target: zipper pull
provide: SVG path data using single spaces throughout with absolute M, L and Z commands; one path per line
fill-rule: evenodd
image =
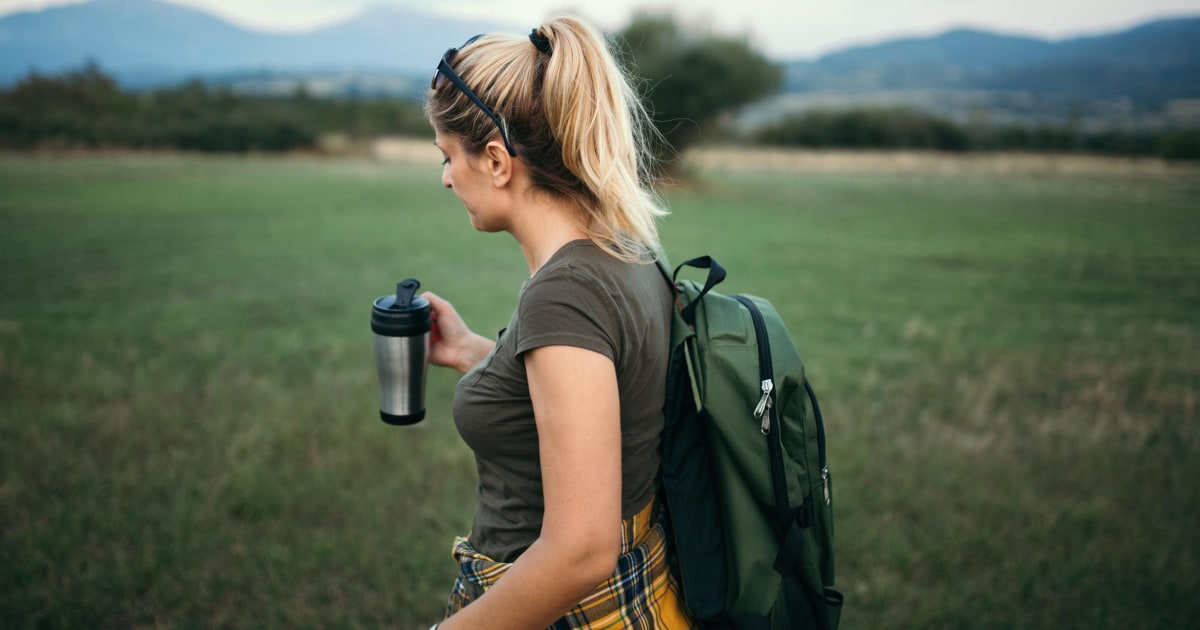
M 831 501 L 830 475 L 828 467 L 824 467 L 821 472 L 822 484 L 823 482 L 824 497 L 826 505 L 830 505 Z
M 772 405 L 771 395 L 773 391 L 773 381 L 769 379 L 761 381 L 761 387 L 762 395 L 754 410 L 753 414 L 756 419 L 762 418 L 761 432 L 765 435 L 770 432 L 770 415 L 768 411 Z

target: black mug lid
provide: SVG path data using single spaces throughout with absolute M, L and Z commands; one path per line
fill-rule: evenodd
M 372 311 L 372 330 L 379 334 L 390 336 L 409 336 L 428 332 L 432 327 L 430 303 L 424 298 L 415 294 L 421 282 L 410 278 L 397 283 L 396 294 L 383 296 L 375 300 Z
M 414 296 L 417 290 L 420 286 L 420 281 L 410 278 L 397 283 L 395 298 L 394 307 L 400 309 L 407 309 L 412 308 Z

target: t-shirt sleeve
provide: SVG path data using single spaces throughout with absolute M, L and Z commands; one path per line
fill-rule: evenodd
M 535 278 L 526 288 L 520 301 L 518 314 L 520 318 L 519 334 L 515 340 L 515 353 L 519 355 L 539 347 L 554 345 L 563 345 L 584 348 L 605 355 L 616 363 L 618 359 L 617 324 L 612 297 L 595 279 L 569 267 L 551 270 L 546 276 Z

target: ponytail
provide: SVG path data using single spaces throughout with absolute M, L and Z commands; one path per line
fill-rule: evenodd
M 624 261 L 644 261 L 653 257 L 653 251 L 660 247 L 655 220 L 667 213 L 650 189 L 652 162 L 647 136 L 655 133 L 640 99 L 624 75 L 599 32 L 574 17 L 551 18 L 527 37 L 489 35 L 461 49 L 454 61 L 454 68 L 470 88 L 498 114 L 519 157 L 526 163 L 535 186 L 567 200 L 578 215 L 579 226 L 604 251 Z M 458 137 L 467 151 L 477 155 L 497 133 L 497 125 L 453 86 L 444 85 L 431 93 L 425 109 L 434 126 Z

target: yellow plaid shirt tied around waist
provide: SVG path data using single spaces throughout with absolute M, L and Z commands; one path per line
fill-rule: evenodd
M 664 529 L 654 509 L 656 503 L 652 501 L 635 515 L 622 521 L 622 547 L 616 571 L 552 626 L 550 630 L 686 630 L 695 627 L 682 606 L 676 581 L 669 570 Z M 447 616 L 463 608 L 497 582 L 512 565 L 496 561 L 478 552 L 465 537 L 456 537 L 453 548 L 453 555 L 459 565 L 459 573 L 450 597 Z

